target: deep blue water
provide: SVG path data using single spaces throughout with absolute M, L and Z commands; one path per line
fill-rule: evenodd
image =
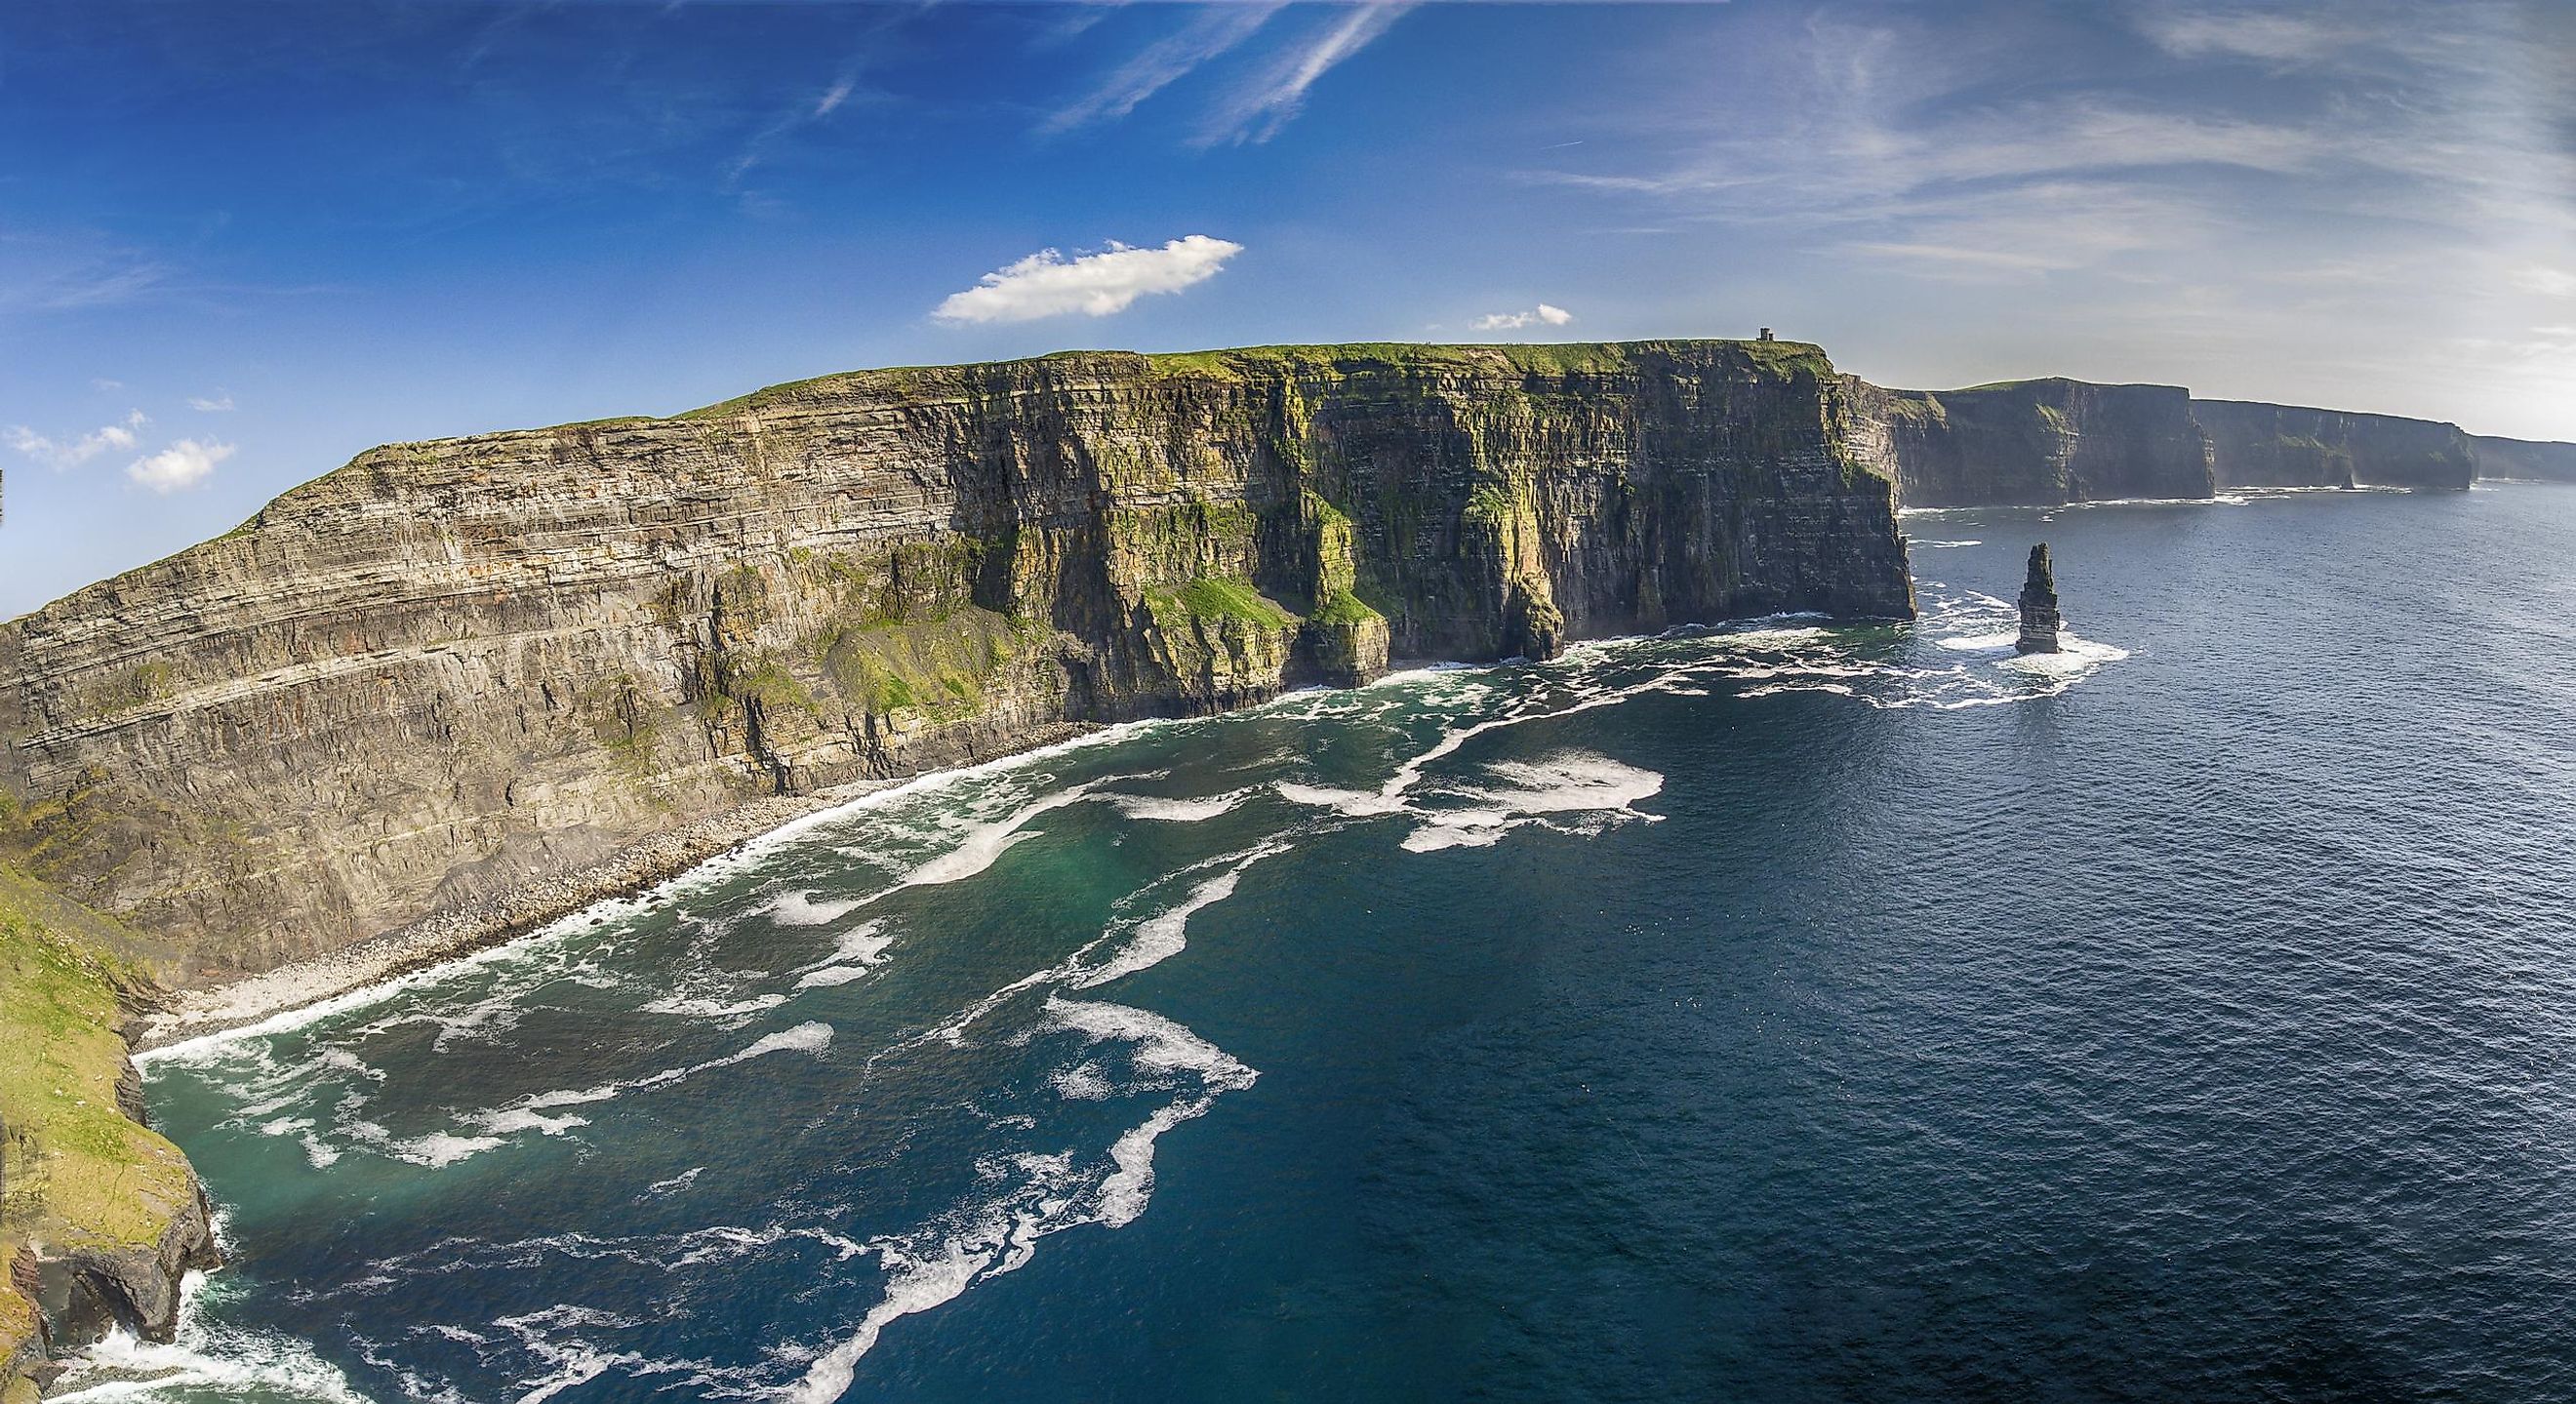
M 153 1106 L 226 1207 L 233 1265 L 205 1283 L 178 1349 L 128 1348 L 75 1381 L 97 1398 L 656 1399 L 1132 1400 L 2554 1400 L 2576 1390 L 2576 490 L 2500 485 L 2461 496 L 2297 494 L 2210 505 L 1936 512 L 1907 518 L 1927 617 L 1919 626 L 1824 630 L 1805 620 L 1590 647 L 1550 665 L 1429 671 L 1216 720 L 1159 724 L 888 796 L 681 883 L 279 1033 L 232 1039 L 150 1064 Z M 2024 553 L 2051 542 L 2079 654 L 2033 673 L 2002 648 Z

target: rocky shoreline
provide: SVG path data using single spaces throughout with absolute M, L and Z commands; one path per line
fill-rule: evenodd
M 765 796 L 640 840 L 580 869 L 527 880 L 440 912 L 351 947 L 239 979 L 171 993 L 161 1008 L 145 1017 L 134 1047 L 142 1054 L 287 1016 L 514 939 L 603 901 L 641 894 L 792 823 L 911 782 L 966 767 L 946 767 L 907 776 L 854 782 L 803 793 Z M 1068 722 L 1027 736 L 1024 745 L 977 763 L 988 763 L 1063 743 L 1100 728 Z

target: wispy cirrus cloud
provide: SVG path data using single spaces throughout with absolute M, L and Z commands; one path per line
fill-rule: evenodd
M 150 423 L 149 417 L 137 408 L 122 420 L 63 440 L 43 435 L 24 425 L 14 425 L 0 432 L 0 438 L 13 450 L 58 472 L 74 468 L 110 451 L 132 450 L 139 441 L 139 431 Z
M 724 167 L 727 184 L 739 184 L 752 170 L 768 159 L 773 148 L 802 130 L 823 122 L 862 94 L 855 62 L 846 66 L 820 91 L 798 98 L 778 111 L 772 118 L 750 134 Z
M 1040 129 L 1053 135 L 1092 123 L 1121 120 L 1149 99 L 1211 61 L 1231 52 L 1265 26 L 1285 5 L 1285 0 L 1251 0 L 1238 4 L 1223 5 L 1195 14 L 1182 28 L 1154 42 L 1117 67 L 1084 97 L 1048 116 Z
M 2289 65 L 2305 65 L 2323 60 L 2350 46 L 2370 40 L 2370 31 L 2327 12 L 2296 12 L 2265 8 L 2217 8 L 2150 5 L 2139 12 L 2138 29 L 2165 51 L 2181 57 L 2228 56 Z
M 219 391 L 215 396 L 209 397 L 190 396 L 186 402 L 189 408 L 201 412 L 213 413 L 230 412 L 236 408 L 233 398 L 228 391 Z
M 1409 3 L 1363 3 L 1333 17 L 1330 23 L 1278 57 L 1268 68 L 1223 101 L 1199 134 L 1196 145 L 1257 144 L 1269 141 L 1302 111 L 1310 89 L 1328 72 L 1383 36 L 1415 4 Z
M 1288 0 L 1245 0 L 1198 9 L 1186 22 L 1115 66 L 1081 97 L 1050 114 L 1040 125 L 1041 133 L 1059 135 L 1084 126 L 1121 120 L 1167 89 L 1242 49 L 1264 32 L 1285 35 L 1267 51 L 1228 64 L 1224 89 L 1198 123 L 1190 145 L 1259 144 L 1271 140 L 1302 111 L 1310 92 L 1325 75 L 1379 38 L 1419 0 L 1367 0 L 1357 4 L 1314 7 L 1317 18 L 1299 28 L 1272 23 L 1289 5 Z
M 2539 266 L 2531 266 L 2514 271 L 2513 279 L 2514 285 L 2525 291 L 2551 297 L 2576 297 L 2576 270 Z
M 1111 243 L 1099 250 L 1068 257 L 1053 248 L 1041 250 L 982 277 L 976 286 L 948 296 L 931 313 L 934 320 L 952 325 L 1018 322 L 1065 315 L 1107 316 L 1122 311 L 1143 296 L 1175 293 L 1214 277 L 1244 246 L 1206 235 L 1189 235 L 1152 249 Z
M 1822 13 L 1764 57 L 1770 72 L 1745 74 L 1747 101 L 1710 103 L 1701 88 L 1688 109 L 1651 116 L 1628 143 L 1595 143 L 1593 161 L 1522 173 L 1529 181 L 1597 192 L 1699 222 L 1803 228 L 1847 251 L 1945 277 L 2007 278 L 2188 255 L 2291 225 L 2365 238 L 2372 222 L 2440 223 L 2472 236 L 2576 229 L 2576 158 L 2552 129 L 2570 110 L 2544 74 L 2516 75 L 2503 59 L 2547 47 L 2512 42 L 2513 7 L 2469 2 L 2438 13 L 2357 3 L 2325 13 L 2271 7 L 2145 3 L 2085 13 L 2079 22 L 2131 26 L 2132 42 L 2079 31 L 2063 11 L 2001 38 L 1892 5 L 1850 5 Z

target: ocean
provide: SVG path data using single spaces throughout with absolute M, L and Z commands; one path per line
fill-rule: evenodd
M 61 1387 L 68 1399 L 543 1401 L 2547 1400 L 2576 1393 L 2576 489 L 2493 483 L 2468 494 L 2246 493 L 2212 502 L 1909 513 L 1922 621 L 1851 628 L 1795 617 L 1584 645 L 1548 664 L 1427 668 L 1215 719 L 1153 722 L 871 796 L 645 894 L 318 1012 L 148 1057 L 150 1104 L 219 1202 L 230 1265 L 194 1284 L 177 1346 L 111 1340 Z M 2072 650 L 2017 660 L 2010 601 L 2035 540 L 2055 553 Z

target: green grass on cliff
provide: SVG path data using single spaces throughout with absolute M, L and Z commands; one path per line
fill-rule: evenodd
M 1819 375 L 1831 372 L 1821 348 L 1808 343 L 1740 340 L 1708 342 L 1439 344 L 1433 343 L 1360 343 L 1266 346 L 1191 352 L 1149 354 L 1145 358 L 1155 375 L 1238 379 L 1279 374 L 1318 375 L 1375 365 L 1401 372 L 1440 371 L 1477 372 L 1501 368 L 1524 374 L 1610 373 L 1633 368 L 1639 358 L 1667 348 L 1697 344 L 1727 346 L 1742 352 L 1757 368 L 1780 375 L 1804 368 Z
M 192 1203 L 193 1185 L 185 1160 L 170 1142 L 125 1117 L 117 1106 L 117 1085 L 125 1063 L 116 982 L 138 982 L 143 974 L 118 952 L 138 944 L 130 932 L 9 867 L 0 866 L 0 1050 L 0 1126 L 5 1126 L 6 1195 L 0 1202 L 0 1238 L 12 1242 L 34 1239 L 56 1248 L 156 1245 L 172 1216 Z
M 1231 618 L 1263 630 L 1278 630 L 1294 626 L 1298 617 L 1264 595 L 1247 579 L 1210 577 L 1197 579 L 1174 588 L 1148 591 L 1147 603 L 1160 616 L 1172 609 L 1193 619 L 1213 622 Z
M 671 417 L 675 419 L 721 419 L 839 385 L 881 381 L 909 391 L 918 379 L 935 371 L 981 371 L 1006 366 L 1035 366 L 1107 356 L 1139 356 L 1153 376 L 1167 378 L 1191 377 L 1235 381 L 1279 375 L 1323 376 L 1376 365 L 1396 372 L 1508 370 L 1527 374 L 1607 373 L 1633 368 L 1639 357 L 1692 346 L 1728 347 L 1742 353 L 1757 369 L 1782 376 L 1801 371 L 1820 376 L 1833 373 L 1822 348 L 1807 342 L 1728 339 L 1685 340 L 1617 343 L 1516 343 L 1466 344 L 1381 342 L 1262 346 L 1170 353 L 1063 351 L 1021 361 L 941 367 L 899 367 L 848 372 L 786 382 Z M 640 421 L 595 421 L 619 425 Z
M 1379 611 L 1370 606 L 1353 592 L 1345 590 L 1329 594 L 1319 601 L 1311 617 L 1314 622 L 1331 626 L 1350 627 L 1383 617 Z

